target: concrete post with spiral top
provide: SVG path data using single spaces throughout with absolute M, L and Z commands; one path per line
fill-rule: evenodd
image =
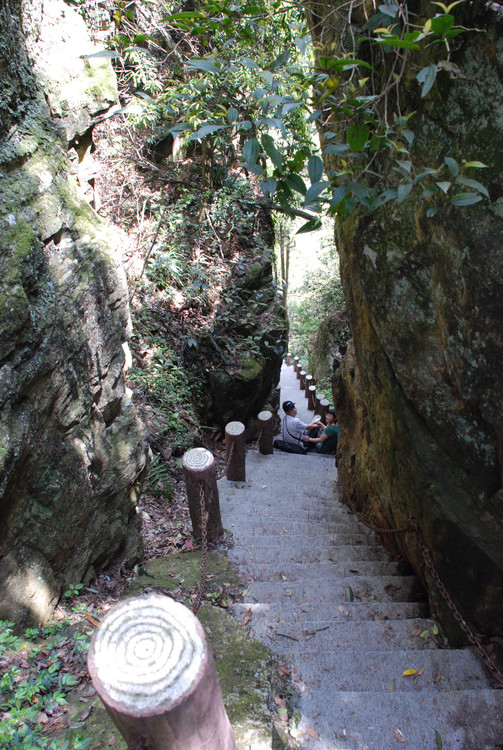
M 197 540 L 202 538 L 202 524 L 201 503 L 203 494 L 204 504 L 207 515 L 206 527 L 208 540 L 215 540 L 221 537 L 223 533 L 215 468 L 214 458 L 211 452 L 204 448 L 194 448 L 185 453 L 182 460 L 182 464 L 193 531 L 193 535 Z
M 116 726 L 130 747 L 137 745 L 157 750 L 236 750 L 233 734 L 224 706 L 212 653 L 199 621 L 185 606 L 163 595 L 151 594 L 130 599 L 111 608 L 107 613 L 93 635 L 88 655 L 88 669 L 94 686 Z
M 227 424 L 225 429 L 226 447 L 226 479 L 233 481 L 246 481 L 246 471 L 245 462 L 246 458 L 245 435 L 245 425 L 238 421 L 232 421 Z

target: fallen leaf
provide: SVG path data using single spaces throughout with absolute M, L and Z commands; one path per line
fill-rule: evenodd
M 417 670 L 412 668 L 404 670 L 402 677 L 412 676 L 417 674 Z
M 436 745 L 436 750 L 443 750 L 443 741 L 441 735 L 437 732 L 439 731 L 435 731 Z
M 111 747 L 115 746 L 117 740 L 116 739 L 115 735 L 112 735 L 109 740 L 108 745 Z
M 85 612 L 86 616 L 90 623 L 95 627 L 97 627 L 99 623 L 96 619 L 92 618 L 89 613 Z
M 420 676 L 424 673 L 425 669 L 423 665 L 419 670 L 418 672 L 418 676 Z
M 389 689 L 389 692 L 395 692 L 396 690 L 396 681 L 394 678 L 391 683 L 390 683 Z
M 354 593 L 350 585 L 346 588 L 345 595 L 345 601 L 348 602 L 353 602 L 354 600 Z
M 251 619 L 251 611 L 249 608 L 246 612 L 245 616 L 242 621 L 241 623 L 243 626 L 247 624 Z
M 421 634 L 421 630 L 420 628 L 416 628 L 411 632 L 411 636 L 413 637 L 417 637 Z
M 286 701 L 285 699 L 280 697 L 281 696 L 274 696 L 274 701 L 277 706 L 280 706 L 285 707 L 286 705 Z
M 400 729 L 396 729 L 394 732 L 394 735 L 398 742 L 399 741 L 401 743 L 405 743 L 405 740 L 402 733 Z
M 292 591 L 290 589 L 286 589 L 284 595 L 287 596 L 292 596 Z
M 315 729 L 308 727 L 305 732 L 313 738 L 319 740 L 319 735 Z
M 36 722 L 42 724 L 47 724 L 49 720 L 48 716 L 43 712 L 39 712 L 36 717 Z

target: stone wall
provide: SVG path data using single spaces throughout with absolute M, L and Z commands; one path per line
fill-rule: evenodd
M 439 77 L 438 84 L 424 101 L 414 75 L 404 78 L 401 104 L 417 112 L 409 124 L 416 135 L 411 155 L 416 169 L 441 163 L 444 157 L 482 161 L 490 167 L 470 176 L 483 181 L 490 191 L 491 201 L 465 207 L 453 207 L 447 199 L 439 198 L 437 215 L 427 219 L 425 205 L 413 194 L 399 206 L 395 201 L 370 214 L 358 212 L 340 225 L 338 243 L 353 344 L 337 374 L 335 396 L 341 430 L 342 460 L 339 471 L 346 490 L 358 507 L 367 509 L 382 527 L 402 527 L 414 518 L 432 554 L 435 566 L 457 604 L 479 632 L 501 637 L 503 618 L 503 498 L 501 470 L 503 457 L 503 241 L 503 152 L 500 145 L 503 110 L 503 41 L 500 24 L 489 16 L 464 18 L 466 27 L 486 27 L 457 40 L 452 58 L 462 71 L 458 78 Z M 453 620 L 425 567 L 415 533 L 397 536 L 398 547 L 424 580 L 436 612 L 449 630 Z M 381 190 L 394 183 L 393 163 L 376 160 L 372 169 L 382 175 Z
M 115 77 L 108 61 L 84 56 L 97 51 L 88 39 L 84 22 L 71 6 L 57 0 L 38 2 L 7 0 L 0 9 L 2 86 L 0 146 L 0 404 L 0 619 L 13 619 L 23 624 L 44 620 L 65 585 L 88 579 L 122 550 L 125 557 L 137 556 L 141 545 L 136 504 L 139 478 L 147 460 L 141 427 L 124 384 L 124 365 L 130 326 L 126 280 L 117 250 L 120 240 L 80 196 L 75 167 L 68 157 L 68 147 L 91 127 L 95 114 L 108 108 L 116 97 Z

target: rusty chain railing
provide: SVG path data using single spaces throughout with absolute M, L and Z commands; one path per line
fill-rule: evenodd
M 344 494 L 345 501 L 349 508 L 358 518 L 361 523 L 371 530 L 381 534 L 416 533 L 419 547 L 425 564 L 432 576 L 442 597 L 471 644 L 475 647 L 486 667 L 496 681 L 503 687 L 503 674 L 482 644 L 480 639 L 464 619 L 451 597 L 434 566 L 430 553 L 425 544 L 418 524 L 411 519 L 406 527 L 394 529 L 383 529 L 365 520 L 351 502 L 347 494 Z

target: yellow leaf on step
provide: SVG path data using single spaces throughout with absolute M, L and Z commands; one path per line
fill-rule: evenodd
M 417 670 L 412 668 L 408 669 L 407 669 L 403 672 L 402 677 L 412 676 L 417 674 Z

